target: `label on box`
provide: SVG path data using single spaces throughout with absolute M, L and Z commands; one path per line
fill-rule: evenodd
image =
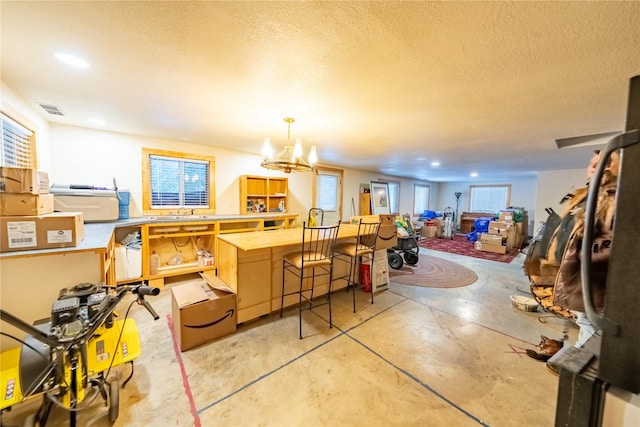
M 47 243 L 71 243 L 73 240 L 73 234 L 72 230 L 47 230 Z
M 24 248 L 35 247 L 37 246 L 36 225 L 35 221 L 21 221 L 19 222 L 7 222 L 7 227 L 8 247 L 12 249 L 17 248 Z

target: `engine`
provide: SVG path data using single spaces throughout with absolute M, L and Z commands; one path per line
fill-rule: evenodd
M 106 307 L 108 300 L 106 292 L 102 291 L 99 285 L 88 283 L 83 283 L 69 288 L 65 288 L 60 291 L 58 299 L 53 303 L 51 313 L 51 322 L 50 327 L 52 333 L 62 338 L 72 338 L 78 335 L 86 324 Z

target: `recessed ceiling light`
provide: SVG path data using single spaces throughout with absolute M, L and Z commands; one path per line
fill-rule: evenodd
M 78 68 L 86 69 L 90 67 L 89 63 L 85 60 L 77 56 L 70 54 L 62 52 L 54 52 L 53 54 L 56 59 L 65 64 Z
M 433 161 L 432 163 L 431 161 L 431 165 L 432 167 L 436 167 L 440 166 L 440 162 L 438 161 Z
M 478 175 L 478 173 L 477 172 L 473 172 L 469 175 L 472 177 L 477 177 Z
M 90 121 L 89 122 L 93 124 L 100 125 L 104 125 L 106 122 L 102 119 L 96 118 L 92 118 L 88 120 Z

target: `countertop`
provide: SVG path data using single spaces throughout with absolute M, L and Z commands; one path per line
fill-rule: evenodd
M 106 251 L 112 234 L 116 228 L 134 226 L 138 226 L 146 224 L 183 222 L 213 222 L 225 220 L 260 219 L 276 219 L 280 217 L 287 217 L 293 215 L 289 213 L 264 213 L 260 214 L 242 215 L 238 214 L 204 215 L 160 216 L 149 216 L 132 218 L 125 220 L 120 220 L 112 222 L 98 223 L 84 223 L 84 240 L 74 247 L 44 249 L 25 251 L 19 251 L 0 253 L 0 259 L 5 259 L 23 257 L 28 257 L 77 252 L 101 252 Z
M 252 232 L 247 232 L 227 234 L 218 236 L 219 240 L 226 242 L 240 249 L 245 251 L 291 245 L 300 244 L 302 240 L 302 227 L 289 229 L 265 231 L 260 233 Z M 338 233 L 338 238 L 353 237 L 358 235 L 358 225 L 346 224 L 341 224 Z

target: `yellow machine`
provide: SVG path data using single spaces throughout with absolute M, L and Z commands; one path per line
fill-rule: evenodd
M 61 290 L 59 298 L 53 303 L 50 320 L 39 324 L 30 325 L 0 308 L 0 319 L 29 334 L 20 341 L 23 345 L 0 353 L 0 384 L 2 391 L 0 398 L 0 411 L 10 410 L 13 405 L 40 396 L 43 401 L 38 411 L 30 416 L 25 424 L 44 426 L 53 404 L 69 411 L 70 426 L 75 426 L 77 412 L 91 391 L 99 393 L 109 406 L 109 419 L 112 423 L 117 419 L 119 410 L 119 384 L 117 380 L 106 381 L 111 368 L 126 363 L 131 363 L 131 373 L 122 386 L 130 380 L 133 374 L 133 362 L 141 353 L 138 329 L 134 319 L 117 320 L 116 307 L 128 291 L 137 295 L 136 302 L 144 306 L 157 321 L 158 316 L 145 299 L 144 295 L 157 295 L 160 289 L 144 286 L 121 286 L 116 288 L 95 284 L 82 284 Z

